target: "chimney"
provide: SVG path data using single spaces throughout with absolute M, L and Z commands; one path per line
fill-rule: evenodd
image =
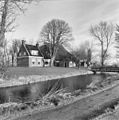
M 36 46 L 38 49 L 39 47 L 39 43 L 37 41 Z
M 22 40 L 22 45 L 24 45 L 25 44 L 25 40 Z

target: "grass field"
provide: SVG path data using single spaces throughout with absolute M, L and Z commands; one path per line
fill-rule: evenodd
M 36 75 L 61 75 L 74 72 L 83 72 L 88 70 L 85 68 L 77 69 L 79 68 L 72 68 L 58 67 L 42 67 L 44 68 L 38 67 L 30 67 L 32 68 L 26 67 L 9 67 L 7 71 L 8 78 L 18 77 L 21 76 Z

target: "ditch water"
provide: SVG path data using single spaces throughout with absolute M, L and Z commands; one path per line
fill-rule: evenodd
M 89 85 L 92 81 L 96 80 L 100 81 L 104 80 L 111 75 L 107 74 L 97 74 L 95 75 L 84 75 L 72 77 L 65 78 L 53 80 L 38 82 L 40 83 L 31 84 L 17 87 L 5 88 L 0 88 L 0 104 L 6 102 L 10 101 L 15 102 L 26 102 L 34 100 L 36 100 L 46 94 L 53 88 L 54 92 L 55 91 L 59 89 L 66 88 L 70 91 L 72 91 L 80 89 L 85 89 L 87 85 Z

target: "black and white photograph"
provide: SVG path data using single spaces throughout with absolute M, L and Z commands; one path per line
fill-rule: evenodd
M 119 120 L 119 0 L 0 0 L 0 120 Z

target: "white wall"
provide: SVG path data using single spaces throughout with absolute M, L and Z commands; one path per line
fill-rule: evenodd
M 43 57 L 31 56 L 29 56 L 29 67 L 43 67 Z

